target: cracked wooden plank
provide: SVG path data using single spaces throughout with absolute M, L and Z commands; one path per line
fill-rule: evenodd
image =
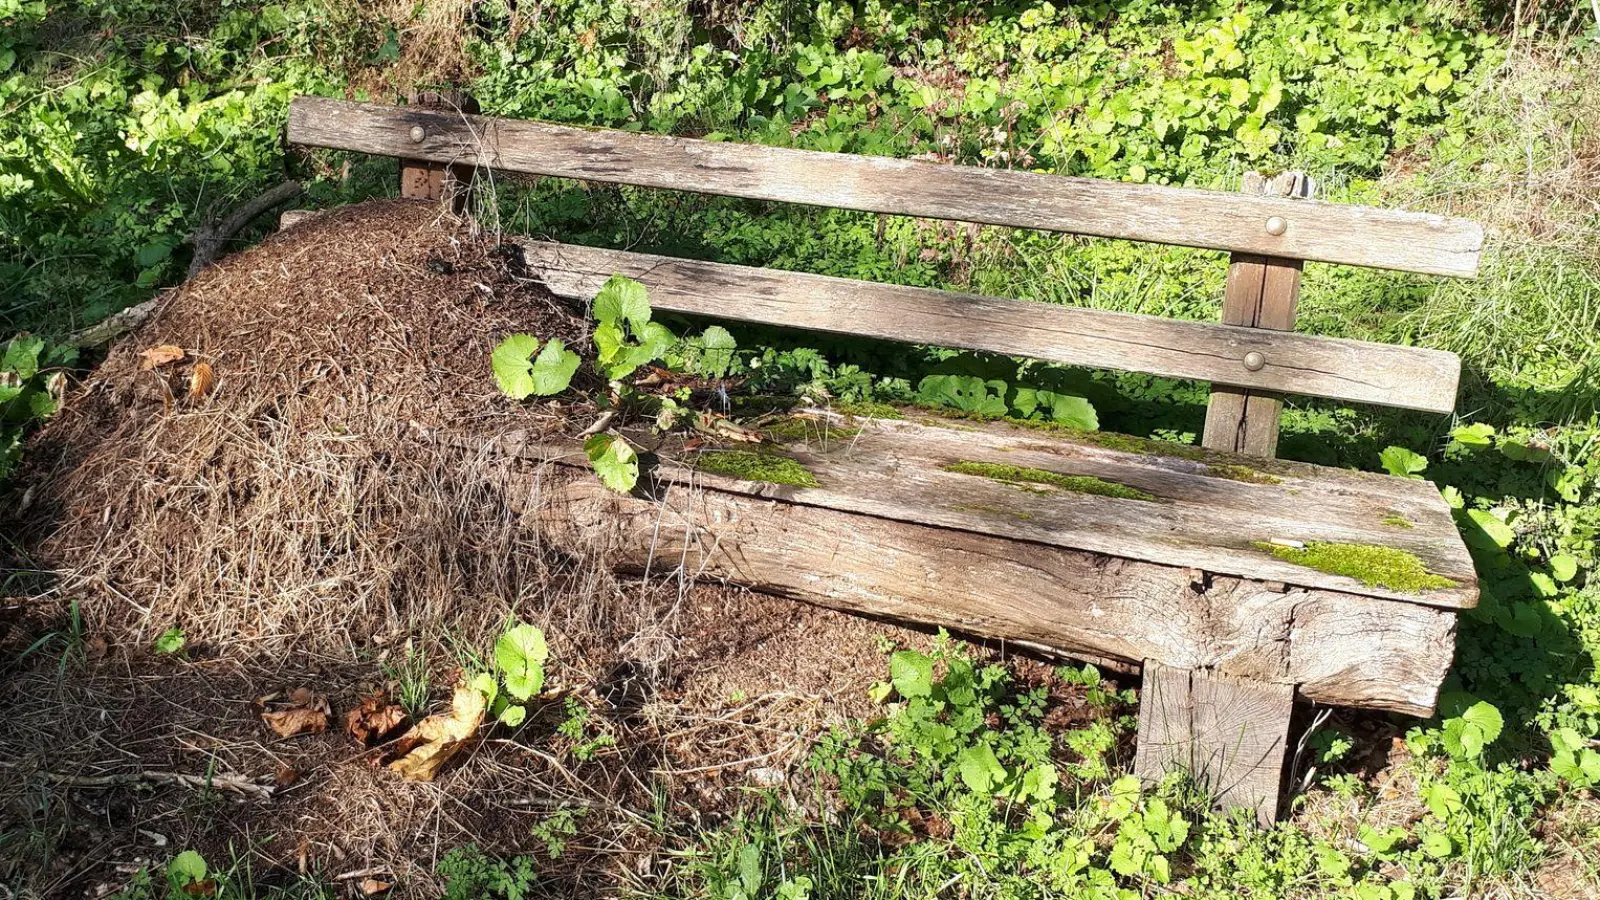
M 854 420 L 858 432 L 846 440 L 786 444 L 782 451 L 809 470 L 820 484 L 810 488 L 741 481 L 694 469 L 703 450 L 684 453 L 678 441 L 641 431 L 629 432 L 630 440 L 662 457 L 658 477 L 815 506 L 1214 573 L 1450 608 L 1470 607 L 1477 601 L 1476 575 L 1447 504 L 1431 484 L 1416 480 L 1190 449 L 1192 458 L 1164 454 L 1152 441 L 1151 452 L 1132 452 L 1095 441 L 1127 441 L 1119 436 L 1058 434 L 992 423 L 962 423 L 926 417 L 922 421 Z M 1412 553 L 1428 572 L 1450 579 L 1451 585 L 1421 590 L 1392 588 L 1287 562 L 1259 545 L 1276 541 L 1321 542 L 1389 547 Z M 1149 494 L 1151 501 L 1006 482 L 947 469 L 961 462 L 1023 467 L 1061 475 L 1087 477 Z M 497 439 L 503 452 L 588 465 L 580 447 L 565 440 L 542 441 L 513 431 Z
M 939 626 L 1072 656 L 1209 669 L 1232 677 L 1294 687 L 1305 700 L 1431 716 L 1440 684 L 1453 658 L 1456 615 L 1451 611 L 1331 591 L 1291 589 L 1281 593 L 1249 580 L 1214 575 L 1204 590 L 1196 589 L 1187 570 L 764 498 L 701 486 L 661 482 L 650 499 L 615 494 L 588 473 L 560 463 L 525 459 L 507 501 L 554 546 L 593 548 L 616 569 L 731 583 L 799 600 L 913 624 Z M 488 444 L 484 456 L 504 458 L 504 447 Z
M 1435 412 L 1453 411 L 1461 361 L 1449 352 L 1113 312 L 700 261 L 523 239 L 519 241 L 529 268 L 558 296 L 586 303 L 612 274 L 625 274 L 647 285 L 653 309 L 841 334 L 1027 356 L 1046 361 L 1240 385 L 1246 387 Z M 1264 366 L 1253 372 L 1244 359 L 1253 352 L 1263 354 Z
M 884 213 L 1001 225 L 1469 278 L 1476 273 L 1483 240 L 1482 226 L 1470 221 L 1422 213 L 1032 173 L 668 137 L 377 105 L 326 98 L 298 97 L 291 103 L 287 135 L 291 143 L 518 172 Z M 1276 235 L 1267 223 L 1275 217 L 1284 220 Z

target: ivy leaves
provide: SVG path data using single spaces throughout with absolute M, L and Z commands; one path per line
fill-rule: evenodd
M 578 355 L 566 349 L 563 341 L 556 339 L 549 340 L 539 351 L 539 339 L 527 334 L 513 334 L 502 341 L 492 353 L 491 364 L 497 384 L 503 393 L 515 400 L 523 400 L 530 396 L 553 396 L 567 389 L 581 362 Z

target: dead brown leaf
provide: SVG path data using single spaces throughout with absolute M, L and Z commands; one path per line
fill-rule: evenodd
M 216 378 L 213 368 L 204 361 L 195 363 L 189 375 L 188 398 L 192 401 L 202 399 L 214 390 L 216 383 Z
M 388 766 L 408 781 L 432 781 L 443 767 L 476 733 L 483 721 L 486 704 L 484 695 L 464 684 L 455 687 L 450 714 L 428 716 L 404 735 L 396 742 L 395 757 Z
M 388 892 L 393 887 L 392 883 L 373 878 L 366 878 L 361 881 L 359 886 L 361 891 L 364 896 L 377 896 Z
M 173 345 L 157 345 L 144 350 L 140 355 L 143 360 L 140 368 L 148 370 L 179 361 L 185 358 L 186 352 L 180 347 Z
M 328 731 L 331 712 L 327 699 L 303 687 L 292 692 L 286 700 L 273 703 L 279 699 L 271 695 L 258 701 L 265 708 L 261 714 L 264 724 L 280 737 L 287 738 L 303 734 L 319 734 Z
M 362 700 L 360 706 L 347 712 L 345 723 L 347 733 L 363 746 L 372 746 L 381 742 L 406 722 L 407 717 L 403 708 L 388 701 L 387 695 L 380 691 Z

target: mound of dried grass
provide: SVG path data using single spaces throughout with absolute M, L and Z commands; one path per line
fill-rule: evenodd
M 601 608 L 620 594 L 584 548 L 547 546 L 510 511 L 507 465 L 430 439 L 441 427 L 457 433 L 562 427 L 563 409 L 512 404 L 496 392 L 488 361 L 493 344 L 512 331 L 581 339 L 582 317 L 514 274 L 515 266 L 462 222 L 427 204 L 378 203 L 327 213 L 234 257 L 172 293 L 141 332 L 118 347 L 34 442 L 18 528 L 31 567 L 46 572 L 50 595 L 78 599 L 93 629 L 144 645 L 168 627 L 183 627 L 192 643 L 335 652 L 444 623 L 461 630 L 494 629 L 518 605 L 561 612 L 565 634 L 638 625 L 648 611 Z M 217 384 L 200 398 L 184 393 L 198 361 L 211 366 Z M 143 351 L 162 344 L 183 348 L 186 359 L 151 369 Z

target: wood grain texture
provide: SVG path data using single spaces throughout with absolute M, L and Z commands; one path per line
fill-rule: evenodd
M 623 273 L 646 284 L 654 309 L 734 320 L 1024 356 L 1061 363 L 1210 381 L 1364 403 L 1440 412 L 1453 411 L 1461 363 L 1454 353 L 1176 320 L 740 266 L 521 239 L 527 267 L 559 296 L 586 303 L 612 274 Z M 1253 351 L 1263 353 L 1267 364 L 1255 373 L 1244 367 L 1244 356 Z
M 291 103 L 287 135 L 291 143 L 552 176 L 893 214 L 966 221 L 1453 276 L 1474 276 L 1483 240 L 1482 228 L 1473 222 L 1427 214 L 1041 174 L 685 139 L 403 108 L 301 96 Z M 1268 234 L 1264 223 L 1273 216 L 1285 217 L 1289 226 L 1282 235 Z M 409 133 L 413 125 L 425 128 L 424 140 L 413 143 Z
M 1175 668 L 1151 659 L 1143 667 L 1135 771 L 1140 777 L 1153 782 L 1174 769 L 1188 772 L 1211 793 L 1220 808 L 1252 808 L 1264 828 L 1276 821 L 1294 692 L 1290 686 L 1236 677 L 1208 670 Z
M 1217 575 L 1201 588 L 1181 569 L 845 512 L 670 481 L 656 483 L 650 499 L 615 494 L 601 486 L 584 464 L 568 459 L 542 461 L 521 454 L 525 472 L 508 502 L 555 547 L 596 549 L 614 568 L 727 582 L 843 610 L 996 638 L 1069 656 L 1130 661 L 1155 660 L 1180 668 L 1209 668 L 1230 676 L 1298 687 L 1301 696 L 1318 702 L 1374 708 L 1421 716 L 1431 715 L 1439 686 L 1453 659 L 1456 616 L 1452 611 L 1326 591 L 1291 589 L 1279 593 L 1254 582 Z M 485 458 L 504 458 L 505 446 L 476 439 Z
M 1231 256 L 1223 301 L 1222 322 L 1227 325 L 1293 332 L 1303 267 L 1299 260 L 1236 253 Z M 1278 392 L 1220 384 L 1212 389 L 1201 442 L 1204 447 L 1262 457 L 1276 457 L 1282 401 Z M 1262 196 L 1307 197 L 1310 193 L 1310 182 L 1298 173 L 1288 173 L 1270 180 L 1248 172 L 1240 190 Z
M 847 441 L 785 444 L 784 453 L 802 463 L 820 483 L 813 488 L 740 481 L 693 468 L 706 448 L 683 452 L 678 438 L 662 439 L 643 430 L 627 432 L 632 442 L 659 455 L 658 478 L 890 519 L 1257 580 L 1453 608 L 1473 607 L 1477 596 L 1476 575 L 1447 505 L 1430 483 L 1298 464 L 1273 463 L 1225 454 L 1193 460 L 1114 450 L 1062 436 L 1000 426 L 976 426 L 927 418 L 921 421 L 857 420 L 860 432 Z M 1392 589 L 1286 562 L 1256 545 L 1275 540 L 1381 545 L 1413 552 L 1429 570 L 1453 581 L 1452 586 L 1415 592 Z M 1153 494 L 1156 502 L 1009 484 L 944 468 L 962 461 L 1034 468 L 1065 475 L 1090 476 Z M 504 451 L 585 464 L 581 449 L 571 442 L 544 442 L 513 431 L 498 440 Z M 1217 473 L 1239 464 L 1251 465 L 1277 483 L 1246 483 Z M 1383 524 L 1394 515 L 1408 520 L 1410 528 Z

